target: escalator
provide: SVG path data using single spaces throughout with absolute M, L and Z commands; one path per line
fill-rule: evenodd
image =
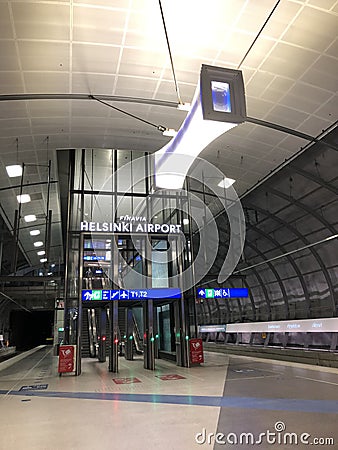
M 87 311 L 89 311 L 90 310 L 85 310 L 83 311 L 82 320 L 81 341 L 81 357 L 83 358 L 87 358 L 91 356 L 90 353 L 90 345 L 89 341 L 90 331 L 88 316 Z
M 97 309 L 93 308 L 84 308 L 82 316 L 81 352 L 81 358 L 92 358 L 97 357 L 98 352 L 97 350 L 99 341 L 101 337 L 99 334 L 98 315 Z M 123 348 L 126 337 L 126 307 L 119 307 L 118 314 L 119 340 L 122 346 L 120 354 L 124 355 Z M 133 344 L 133 354 L 143 354 L 143 343 L 135 317 L 132 314 L 133 326 L 132 324 Z M 108 356 L 111 343 L 110 328 L 110 318 L 109 309 L 106 309 L 106 315 L 105 332 L 104 336 L 106 343 L 105 345 L 106 349 L 106 356 Z

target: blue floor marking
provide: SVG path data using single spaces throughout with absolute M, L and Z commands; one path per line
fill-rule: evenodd
M 39 397 L 81 399 L 134 402 L 201 406 L 251 409 L 308 412 L 325 413 L 334 413 L 338 414 L 338 400 L 321 400 L 274 398 L 236 397 L 204 396 L 145 394 L 111 393 L 79 392 L 38 391 L 12 391 L 0 390 L 0 394 L 18 395 L 22 396 Z

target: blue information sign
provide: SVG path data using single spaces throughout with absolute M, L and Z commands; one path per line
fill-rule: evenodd
M 201 288 L 197 289 L 197 297 L 200 298 L 210 299 L 213 298 L 245 298 L 249 297 L 249 293 L 247 288 Z
M 136 300 L 159 299 L 164 299 L 181 298 L 181 293 L 180 289 L 176 288 L 155 288 L 151 289 L 141 289 L 119 290 L 82 290 L 82 301 L 94 301 L 101 300 L 105 301 L 122 300 Z

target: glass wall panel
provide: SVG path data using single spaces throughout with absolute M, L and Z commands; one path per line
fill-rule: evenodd
M 79 231 L 79 226 L 82 219 L 81 197 L 81 195 L 79 194 L 73 194 L 72 197 L 72 204 L 70 222 L 70 229 L 75 231 Z
M 85 190 L 106 191 L 112 191 L 112 150 L 104 149 L 97 150 L 86 150 L 85 155 L 85 165 L 84 188 Z
M 132 163 L 132 177 L 133 193 L 137 193 L 146 194 L 146 176 L 145 157 L 143 153 L 138 153 L 134 152 L 132 158 L 133 158 Z
M 168 250 L 168 242 L 165 240 L 160 240 L 154 239 L 152 242 L 152 248 L 153 248 L 151 260 L 152 262 L 152 288 L 162 288 L 169 287 L 168 272 L 168 265 L 169 265 L 167 248 Z

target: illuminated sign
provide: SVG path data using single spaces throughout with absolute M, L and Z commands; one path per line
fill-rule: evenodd
M 249 297 L 249 293 L 247 288 L 198 288 L 197 291 L 197 298 L 213 299 L 222 298 L 245 298 Z
M 95 232 L 125 233 L 149 233 L 160 234 L 158 233 L 167 234 L 176 234 L 180 233 L 181 229 L 181 224 L 162 224 L 142 223 L 130 221 L 124 222 L 93 222 L 81 221 L 80 226 L 80 231 Z
M 159 299 L 166 299 L 181 298 L 181 293 L 180 289 L 176 288 L 155 288 L 151 289 L 144 289 L 112 290 L 82 290 L 82 301 L 103 301 L 126 300 L 136 300 Z
M 285 321 L 265 322 L 258 322 L 231 324 L 227 324 L 227 333 L 248 333 L 255 332 L 260 333 L 264 332 L 277 333 L 291 332 L 289 333 L 300 332 L 338 332 L 338 318 L 322 318 L 318 319 L 309 319 Z
M 99 256 L 95 255 L 91 256 L 86 255 L 82 258 L 85 260 L 90 261 L 99 261 L 107 259 L 104 257 L 106 256 Z
M 200 325 L 198 328 L 199 333 L 207 333 L 216 332 L 214 333 L 222 332 L 226 332 L 226 326 L 225 324 L 223 325 Z

